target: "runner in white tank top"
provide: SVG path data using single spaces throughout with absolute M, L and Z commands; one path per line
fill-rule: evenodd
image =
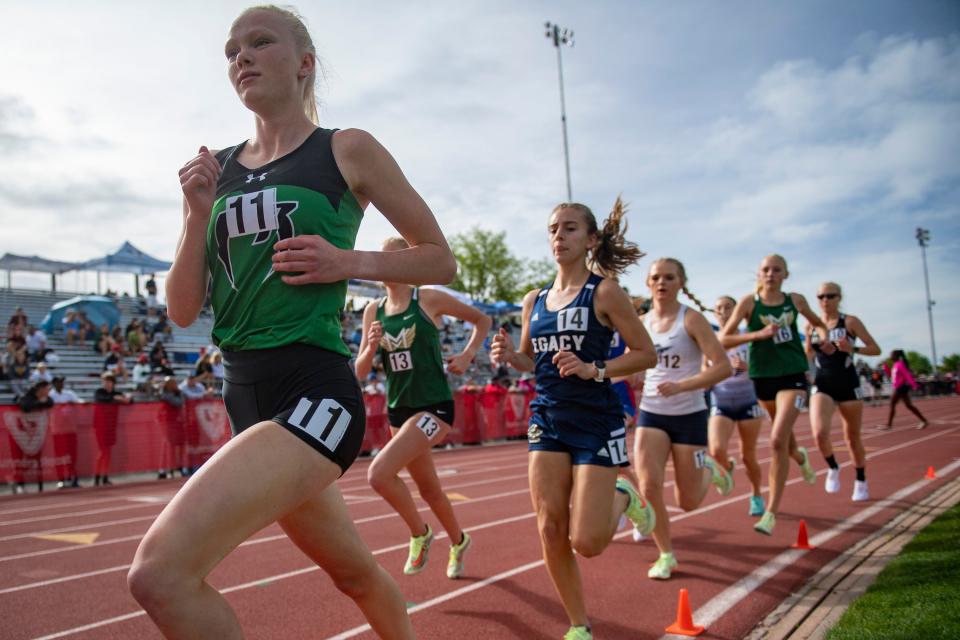
M 686 287 L 686 276 L 682 263 L 670 257 L 653 262 L 647 280 L 654 306 L 644 318 L 644 323 L 656 347 L 658 358 L 657 367 L 647 372 L 640 408 L 635 446 L 635 457 L 640 484 L 643 494 L 656 511 L 656 525 L 652 533 L 661 554 L 647 574 L 652 579 L 668 579 L 677 564 L 670 539 L 669 518 L 663 496 L 666 461 L 672 457 L 675 474 L 675 496 L 677 504 L 687 512 L 700 506 L 711 480 L 724 496 L 733 488 L 732 475 L 706 453 L 708 412 L 703 391 L 732 374 L 730 363 L 712 328 L 700 312 L 680 304 L 677 298 L 681 290 L 702 308 Z M 704 368 L 704 355 L 711 362 Z

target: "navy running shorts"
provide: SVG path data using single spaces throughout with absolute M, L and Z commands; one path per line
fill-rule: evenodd
M 625 467 L 630 465 L 627 454 L 626 433 L 622 416 L 615 416 L 567 410 L 537 408 L 531 416 L 528 428 L 528 451 L 547 451 L 569 453 L 573 465 L 587 464 L 608 467 Z
M 814 385 L 811 390 L 811 394 L 822 393 L 828 396 L 838 403 L 852 401 L 863 400 L 863 394 L 858 378 L 843 376 L 817 376 Z
M 723 417 L 735 422 L 739 422 L 763 417 L 765 414 L 764 410 L 756 401 L 740 405 L 719 403 L 714 397 L 710 411 L 710 415 Z
M 272 421 L 281 426 L 346 471 L 359 454 L 365 431 L 365 409 L 361 389 L 345 356 L 312 345 L 294 344 L 277 348 L 223 353 L 224 373 L 223 398 L 234 435 L 262 421 Z
M 709 410 L 705 409 L 693 413 L 681 415 L 667 415 L 648 412 L 641 408 L 638 420 L 638 428 L 653 428 L 666 432 L 672 444 L 679 444 L 701 446 L 706 446 L 708 441 L 708 431 L 707 427 Z

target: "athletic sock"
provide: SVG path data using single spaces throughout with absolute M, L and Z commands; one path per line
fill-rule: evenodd
M 856 480 L 861 482 L 865 481 L 865 467 L 857 467 L 856 470 Z
M 830 455 L 825 457 L 826 462 L 831 469 L 838 469 L 839 467 L 834 455 Z

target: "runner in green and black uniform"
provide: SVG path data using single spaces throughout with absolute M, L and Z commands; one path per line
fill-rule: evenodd
M 387 296 L 364 309 L 363 334 L 355 366 L 357 377 L 362 380 L 369 374 L 375 354 L 379 353 L 387 376 L 388 418 L 393 438 L 376 457 L 368 471 L 370 484 L 399 513 L 411 531 L 410 547 L 404 573 L 412 576 L 425 568 L 433 536 L 433 530 L 422 518 L 407 486 L 398 476 L 400 470 L 406 467 L 424 499 L 445 529 L 451 542 L 447 571 L 449 579 L 459 578 L 463 571 L 463 557 L 472 542 L 470 536 L 461 529 L 450 502 L 442 488 L 433 462 L 431 448 L 445 438 L 454 420 L 454 401 L 445 375 L 438 328 L 445 314 L 474 324 L 473 332 L 463 351 L 449 359 L 446 369 L 455 374 L 462 374 L 480 349 L 491 327 L 492 320 L 478 309 L 463 303 L 444 292 L 385 281 Z M 383 243 L 383 251 L 400 251 L 409 247 L 402 238 L 391 238 Z
M 254 533 L 276 521 L 302 551 L 328 573 L 338 588 L 352 598 L 380 637 L 413 638 L 413 630 L 397 583 L 377 564 L 357 532 L 334 481 L 352 464 L 362 440 L 365 418 L 361 393 L 348 363 L 349 352 L 340 339 L 339 316 L 349 278 L 384 279 L 413 283 L 448 282 L 455 274 L 456 264 L 432 213 L 404 177 L 396 163 L 371 135 L 359 130 L 318 129 L 314 93 L 316 58 L 313 44 L 301 20 L 290 11 L 270 6 L 247 9 L 232 23 L 225 48 L 229 78 L 242 103 L 255 114 L 255 135 L 245 142 L 215 154 L 205 147 L 179 171 L 184 200 L 183 226 L 174 261 L 166 281 L 169 318 L 182 327 L 191 324 L 199 314 L 209 287 L 214 316 L 213 338 L 223 352 L 225 369 L 224 400 L 235 434 L 182 488 L 152 525 L 140 545 L 127 579 L 132 592 L 165 637 L 239 638 L 244 634 L 231 607 L 205 578 L 224 557 Z M 358 226 L 368 203 L 380 210 L 408 241 L 411 248 L 398 252 L 360 252 L 353 249 Z
M 782 284 L 788 273 L 785 259 L 778 255 L 770 255 L 763 259 L 758 276 L 757 293 L 742 297 L 721 332 L 721 342 L 728 350 L 745 343 L 750 343 L 748 373 L 754 384 L 758 398 L 771 417 L 772 425 L 771 441 L 772 455 L 769 477 L 770 501 L 766 511 L 754 527 L 760 533 L 771 536 L 789 470 L 789 458 L 793 458 L 801 467 L 805 481 L 812 484 L 817 480 L 806 450 L 798 445 L 792 431 L 796 419 L 807 400 L 808 386 L 806 374 L 809 367 L 797 328 L 797 318 L 801 313 L 825 339 L 826 327 L 801 294 L 782 292 Z M 742 320 L 748 320 L 747 331 L 739 334 L 737 329 Z M 832 344 L 826 348 L 833 352 Z

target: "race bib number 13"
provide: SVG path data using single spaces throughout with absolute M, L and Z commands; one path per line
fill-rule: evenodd
M 395 372 L 402 371 L 407 371 L 413 369 L 412 355 L 409 350 L 390 352 L 389 357 L 391 370 Z

